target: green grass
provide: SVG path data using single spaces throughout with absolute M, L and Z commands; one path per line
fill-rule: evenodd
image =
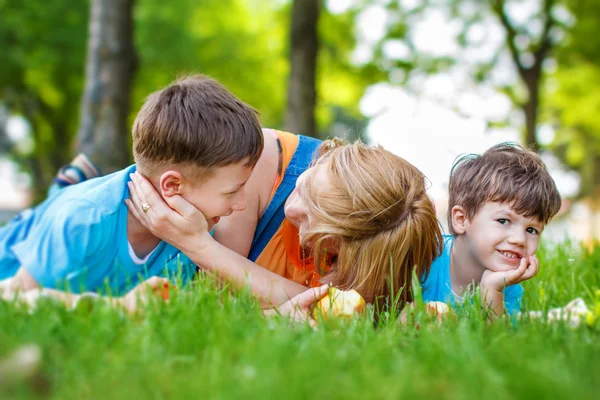
M 598 326 L 571 328 L 562 323 L 548 324 L 541 321 L 525 320 L 516 325 L 504 321 L 489 326 L 474 307 L 440 325 L 427 322 L 424 315 L 417 313 L 418 330 L 414 325 L 399 327 L 393 319 L 382 321 L 375 329 L 370 315 L 355 320 L 322 323 L 316 331 L 304 324 L 295 325 L 282 318 L 266 319 L 247 293 L 230 294 L 205 279 L 193 287 L 174 293 L 169 304 L 158 302 L 146 306 L 143 316 L 131 317 L 99 304 L 91 310 L 70 310 L 51 302 L 45 302 L 32 313 L 14 304 L 0 302 L 0 360 L 24 344 L 33 343 L 42 349 L 41 372 L 33 379 L 11 388 L 0 388 L 0 398 L 116 399 L 125 398 L 158 399 L 196 398 L 298 398 L 343 399 L 418 398 L 452 399 L 575 398 L 597 398 L 600 378 L 600 330 Z M 600 287 L 600 248 L 589 254 L 567 244 L 553 249 L 543 249 L 539 254 L 542 268 L 538 277 L 525 285 L 524 308 L 530 310 L 564 305 L 575 297 L 583 297 L 589 307 L 593 305 L 595 289 Z

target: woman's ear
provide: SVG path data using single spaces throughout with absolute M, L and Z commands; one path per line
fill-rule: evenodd
M 455 233 L 458 235 L 464 234 L 466 231 L 466 227 L 467 219 L 466 214 L 462 206 L 454 206 L 451 211 L 452 220 L 452 227 Z
M 168 197 L 181 194 L 181 185 L 183 181 L 183 178 L 180 172 L 171 170 L 170 170 L 163 173 L 160 178 L 160 190 L 163 197 Z

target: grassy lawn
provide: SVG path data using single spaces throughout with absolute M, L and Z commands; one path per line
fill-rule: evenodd
M 42 351 L 41 372 L 19 385 L 0 387 L 0 398 L 136 399 L 217 398 L 379 399 L 420 398 L 451 399 L 476 398 L 502 399 L 523 398 L 597 398 L 600 394 L 600 322 L 573 328 L 563 323 L 548 323 L 537 320 L 524 320 L 515 325 L 505 320 L 489 326 L 475 306 L 461 310 L 456 320 L 449 319 L 441 325 L 428 321 L 425 315 L 417 313 L 418 330 L 414 324 L 401 327 L 392 319 L 382 321 L 374 328 L 371 314 L 355 320 L 323 322 L 316 331 L 305 324 L 295 325 L 282 318 L 266 319 L 247 293 L 229 294 L 206 279 L 193 287 L 174 293 L 169 305 L 158 301 L 147 306 L 142 316 L 130 317 L 108 307 L 97 305 L 91 310 L 70 310 L 51 302 L 42 303 L 33 313 L 13 304 L 0 301 L 0 360 L 25 344 L 36 344 Z M 525 284 L 524 310 L 562 306 L 576 297 L 582 297 L 590 308 L 594 307 L 594 291 L 600 288 L 600 247 L 590 253 L 567 244 L 557 248 L 539 252 L 541 269 L 537 278 Z

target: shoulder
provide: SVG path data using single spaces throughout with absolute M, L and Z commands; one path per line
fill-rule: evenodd
M 135 171 L 135 164 L 124 169 L 102 177 L 92 179 L 79 184 L 70 186 L 64 189 L 56 199 L 55 203 L 71 201 L 77 203 L 81 207 L 86 208 L 86 202 L 88 206 L 94 207 L 107 213 L 115 212 L 122 205 L 124 200 L 128 195 L 127 183 L 129 180 L 129 174 Z
M 453 236 L 449 235 L 443 235 L 443 247 L 442 252 L 439 257 L 434 260 L 431 267 L 432 272 L 437 271 L 443 268 L 449 268 L 450 264 L 450 255 L 454 240 Z
M 63 201 L 58 201 L 48 208 L 40 219 L 51 222 L 55 224 L 67 223 L 75 225 L 84 225 L 97 223 L 111 216 L 113 213 L 103 207 L 99 207 L 97 203 L 88 199 L 80 198 L 70 198 Z
M 449 280 L 450 262 L 450 254 L 453 242 L 453 237 L 450 235 L 444 235 L 443 240 L 443 249 L 442 254 L 433 261 L 426 279 L 422 281 L 423 287 L 426 291 L 435 290 L 434 288 L 440 286 L 444 288 Z
M 247 206 L 249 212 L 258 217 L 266 207 L 269 201 L 272 189 L 276 179 L 279 163 L 279 150 L 276 137 L 272 131 L 268 129 L 263 129 L 264 143 L 264 148 L 260 158 L 246 186 Z
M 517 284 L 515 285 L 508 286 L 504 289 L 503 293 L 504 291 L 505 300 L 511 298 L 520 298 L 524 295 L 524 290 L 521 284 Z

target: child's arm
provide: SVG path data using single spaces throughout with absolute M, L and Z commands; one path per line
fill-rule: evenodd
M 7 288 L 10 291 L 17 291 L 21 290 L 24 291 L 28 291 L 34 289 L 41 287 L 40 286 L 33 276 L 25 269 L 21 267 L 10 281 Z
M 484 273 L 480 285 L 482 305 L 490 311 L 490 318 L 494 319 L 502 315 L 504 311 L 504 298 L 503 291 L 505 287 L 517 284 L 524 281 L 532 278 L 537 274 L 539 267 L 539 262 L 536 256 L 533 255 L 529 257 L 521 259 L 519 267 L 515 270 L 499 272 L 494 272 L 487 269 Z
M 98 300 L 106 302 L 115 307 L 121 308 L 130 313 L 136 312 L 138 305 L 146 303 L 151 296 L 162 294 L 165 286 L 168 282 L 167 278 L 153 277 L 141 283 L 134 288 L 125 295 L 121 297 L 100 296 L 92 292 L 88 292 L 80 294 L 75 294 L 53 289 L 37 288 L 29 290 L 20 290 L 12 291 L 8 290 L 2 294 L 2 298 L 6 300 L 13 300 L 22 301 L 32 306 L 41 298 L 50 297 L 63 303 L 68 307 L 74 307 L 82 297 L 91 296 L 98 297 Z
M 130 189 L 131 198 L 125 201 L 133 216 L 156 236 L 169 243 L 180 250 L 197 265 L 208 272 L 214 272 L 221 278 L 240 288 L 248 286 L 254 295 L 260 298 L 264 306 L 272 305 L 278 306 L 306 290 L 306 287 L 284 278 L 263 268 L 235 252 L 225 247 L 214 240 L 207 230 L 207 223 L 205 218 L 199 210 L 180 196 L 173 196 L 166 198 L 167 204 L 147 180 L 138 174 L 133 174 Z M 152 205 L 146 212 L 141 212 L 141 206 L 144 202 Z

